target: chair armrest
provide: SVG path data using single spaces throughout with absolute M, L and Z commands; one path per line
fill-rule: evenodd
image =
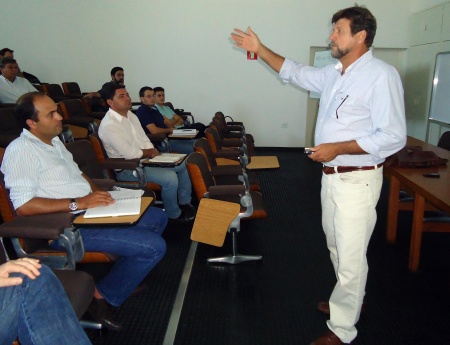
M 227 147 L 242 147 L 243 145 L 243 144 L 242 140 L 238 139 L 231 139 L 227 138 L 229 139 L 223 139 L 222 144 L 222 146 Z
M 162 133 L 159 134 L 147 134 L 147 136 L 150 140 L 150 141 L 158 143 L 162 142 L 167 139 L 166 134 Z
M 111 179 L 92 179 L 93 182 L 101 189 L 105 191 L 113 190 L 112 189 L 116 182 L 115 180 Z
M 226 158 L 236 160 L 240 159 L 238 158 L 244 153 L 239 150 L 235 149 L 237 150 L 221 150 L 214 153 L 216 159 L 217 158 Z
M 242 130 L 243 124 L 243 122 L 237 122 L 231 121 L 233 122 L 226 122 L 227 124 L 227 126 L 240 126 Z
M 234 175 L 234 176 L 238 175 L 242 175 L 243 173 L 242 167 L 239 165 L 221 165 L 219 166 L 213 166 L 211 169 L 211 175 L 216 176 L 221 176 Z
M 213 186 L 209 187 L 208 192 L 210 197 L 215 197 L 231 195 L 244 195 L 245 193 L 245 187 L 242 185 L 227 185 L 225 186 Z
M 69 213 L 52 213 L 54 214 L 49 214 L 30 216 L 17 216 L 12 221 L 4 223 L 0 226 L 0 236 L 5 237 L 18 237 L 40 239 L 58 240 L 61 233 L 63 233 L 66 228 L 72 228 L 72 221 L 76 215 Z
M 230 125 L 228 122 L 227 125 L 227 131 L 236 131 L 234 132 L 238 131 L 239 132 L 244 130 L 244 127 L 241 125 Z
M 104 161 L 104 162 L 100 163 L 103 169 L 121 169 L 132 170 L 137 169 L 135 168 L 139 166 L 139 160 L 128 160 L 121 158 L 109 158 Z

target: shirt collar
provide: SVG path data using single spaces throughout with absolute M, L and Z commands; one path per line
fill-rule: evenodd
M 110 108 L 108 112 L 112 118 L 118 121 L 121 122 L 125 117 L 121 115 L 115 111 Z M 128 111 L 127 116 L 129 119 L 130 112 L 131 111 Z
M 347 68 L 345 72 L 346 74 L 354 70 L 356 70 L 362 67 L 363 66 L 373 58 L 372 50 L 370 49 L 349 66 Z M 335 65 L 335 69 L 340 73 L 342 73 L 342 64 L 340 61 Z
M 52 145 L 49 145 L 45 143 L 40 139 L 33 134 L 28 130 L 24 128 L 21 135 L 22 135 L 26 138 L 40 145 L 44 145 L 45 147 L 49 147 L 53 146 L 54 147 L 56 143 L 60 140 L 58 136 L 55 136 L 52 140 Z

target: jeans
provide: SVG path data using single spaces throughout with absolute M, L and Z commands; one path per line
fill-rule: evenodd
M 172 152 L 188 154 L 192 153 L 194 151 L 193 146 L 195 139 L 171 139 L 173 140 L 169 140 L 171 153 Z
M 110 304 L 117 307 L 123 304 L 124 302 L 148 274 L 164 256 L 166 249 L 166 245 L 164 240 L 161 235 L 165 228 L 168 220 L 166 214 L 160 208 L 149 207 L 135 226 L 110 228 L 103 227 L 83 228 L 79 229 L 84 243 L 85 251 L 107 252 L 113 254 L 121 256 L 121 258 L 113 265 L 109 271 L 96 285 L 97 289 L 106 301 Z M 61 249 L 56 240 L 50 245 L 56 249 Z
M 162 188 L 161 195 L 164 205 L 165 210 L 169 218 L 175 219 L 181 215 L 181 210 L 178 204 L 182 205 L 189 204 L 191 201 L 192 188 L 189 176 L 186 167 L 184 160 L 183 163 L 174 167 L 144 167 L 144 171 L 146 176 L 146 181 L 159 184 Z M 117 174 L 118 181 L 137 181 L 137 177 L 133 175 L 133 171 L 129 170 L 123 170 Z
M 80 324 L 61 284 L 50 269 L 46 266 L 42 265 L 40 276 L 32 280 L 22 274 L 16 273 L 10 275 L 23 277 L 22 284 L 14 286 L 0 288 L 0 344 L 11 345 L 15 338 L 18 337 L 21 345 L 32 344 L 83 344 L 91 344 Z

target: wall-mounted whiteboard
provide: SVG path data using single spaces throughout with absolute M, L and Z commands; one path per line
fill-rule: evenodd
M 435 71 L 433 81 L 429 115 L 429 120 L 438 121 L 448 124 L 450 124 L 450 52 L 446 52 L 444 53 L 437 53 L 436 58 Z

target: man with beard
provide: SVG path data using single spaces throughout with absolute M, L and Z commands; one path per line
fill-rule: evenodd
M 236 29 L 232 36 L 237 46 L 254 53 L 275 70 L 284 81 L 321 94 L 319 111 L 315 133 L 315 146 L 311 148 L 310 158 L 323 164 L 321 199 L 322 207 L 322 223 L 337 281 L 328 303 L 320 302 L 317 309 L 331 316 L 327 324 L 329 330 L 325 335 L 315 340 L 311 345 L 349 343 L 358 335 L 355 326 L 359 318 L 363 302 L 368 269 L 366 254 L 368 244 L 376 222 L 376 205 L 380 196 L 385 158 L 400 150 L 406 144 L 406 127 L 402 84 L 397 71 L 391 66 L 373 57 L 370 50 L 376 31 L 376 20 L 367 8 L 356 6 L 338 11 L 332 18 L 333 29 L 330 36 L 332 56 L 339 59 L 339 63 L 319 69 L 297 63 L 275 53 L 263 45 L 256 34 L 248 27 L 248 33 Z

